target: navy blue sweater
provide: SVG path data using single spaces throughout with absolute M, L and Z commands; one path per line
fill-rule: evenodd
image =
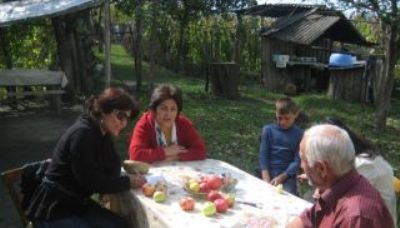
M 270 172 L 271 169 L 276 170 L 282 170 L 292 177 L 296 175 L 299 169 L 300 164 L 299 151 L 299 145 L 303 135 L 303 131 L 299 128 L 297 126 L 293 126 L 288 129 L 282 129 L 278 124 L 275 123 L 264 126 L 262 130 L 261 143 L 260 147 L 259 158 L 260 166 L 261 170 L 267 170 Z

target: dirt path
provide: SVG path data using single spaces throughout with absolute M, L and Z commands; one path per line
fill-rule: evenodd
M 68 109 L 64 109 L 60 115 L 56 116 L 51 112 L 47 110 L 38 110 L 28 113 L 20 113 L 15 116 L 0 116 L 0 172 L 17 167 L 29 162 L 41 160 L 49 157 L 56 142 L 63 132 L 72 124 L 79 114 L 79 112 Z M 22 227 L 19 222 L 15 209 L 3 186 L 0 182 L 0 228 L 18 227 Z

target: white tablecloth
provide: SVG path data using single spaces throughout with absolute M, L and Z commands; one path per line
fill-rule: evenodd
M 248 222 L 257 219 L 272 219 L 277 223 L 272 227 L 285 227 L 289 221 L 299 214 L 306 208 L 311 206 L 311 204 L 286 192 L 282 193 L 278 193 L 274 187 L 247 173 L 225 162 L 212 159 L 208 159 L 203 161 L 185 162 L 174 162 L 160 163 L 153 166 L 150 170 L 150 175 L 161 175 L 166 179 L 168 187 L 168 197 L 166 201 L 162 203 L 157 203 L 151 198 L 144 196 L 140 189 L 132 191 L 145 209 L 150 227 L 203 227 L 207 228 L 216 227 L 245 227 Z M 224 214 L 218 214 L 212 217 L 206 217 L 201 212 L 201 207 L 205 201 L 196 199 L 195 211 L 186 212 L 181 209 L 179 205 L 180 199 L 189 194 L 183 189 L 182 180 L 182 176 L 191 176 L 195 177 L 199 175 L 210 174 L 220 174 L 224 173 L 229 173 L 235 178 L 239 180 L 235 191 L 236 199 L 248 202 L 256 203 L 260 208 L 255 207 L 243 204 L 237 203 Z
M 66 77 L 64 72 L 60 71 L 53 71 L 33 69 L 13 69 L 9 70 L 0 70 L 0 86 L 22 86 L 45 85 L 58 85 L 64 88 L 68 83 L 67 77 Z

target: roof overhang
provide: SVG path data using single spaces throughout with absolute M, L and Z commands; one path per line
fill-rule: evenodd
M 349 20 L 339 11 L 329 9 L 324 6 L 318 5 L 281 4 L 267 4 L 250 7 L 246 9 L 237 10 L 236 13 L 241 14 L 277 18 L 274 24 L 267 30 L 261 33 L 261 36 L 273 38 L 284 41 L 305 45 L 310 45 L 318 39 L 327 38 L 336 41 L 355 44 L 365 46 L 372 46 L 376 44 L 367 41 Z
M 23 0 L 21 1 L 13 1 L 2 3 L 0 5 L 0 27 L 8 26 L 12 24 L 24 22 L 29 22 L 34 19 L 45 17 L 50 17 L 59 16 L 99 6 L 107 0 Z
M 332 26 L 340 20 L 340 17 L 334 16 L 309 15 L 305 18 L 290 24 L 283 28 L 279 30 L 275 31 L 273 29 L 269 30 L 262 34 L 262 36 L 269 37 L 281 40 L 286 42 L 290 42 L 305 45 L 310 45 L 317 40 L 324 36 L 325 32 Z

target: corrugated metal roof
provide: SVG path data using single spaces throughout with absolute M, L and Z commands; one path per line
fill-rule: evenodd
M 334 16 L 325 16 L 321 15 L 313 14 L 299 20 L 285 27 L 285 28 L 273 33 L 265 34 L 269 32 L 268 31 L 264 34 L 267 36 L 281 40 L 305 45 L 309 45 L 324 35 L 325 31 L 326 31 L 337 22 L 340 20 L 340 17 Z
M 311 9 L 318 8 L 319 11 L 324 12 L 327 14 L 329 13 L 336 12 L 326 8 L 324 5 L 313 5 L 291 4 L 263 4 L 265 5 L 260 5 L 254 6 L 244 9 L 237 10 L 234 12 L 241 14 L 257 16 L 272 17 L 281 17 L 286 16 L 291 14 L 295 14 L 311 10 Z
M 320 38 L 328 38 L 332 40 L 368 46 L 375 45 L 372 43 L 368 42 L 347 18 L 339 11 L 333 10 L 321 5 L 279 4 L 266 4 L 235 11 L 240 14 L 274 17 L 278 18 L 274 24 L 267 30 L 261 33 L 263 36 L 272 37 L 281 40 L 301 44 L 308 45 Z
M 11 25 L 11 24 L 38 18 L 43 17 L 50 17 L 62 15 L 78 11 L 97 6 L 103 3 L 106 0 L 23 0 L 21 1 L 14 1 L 2 3 L 0 5 L 0 27 Z

